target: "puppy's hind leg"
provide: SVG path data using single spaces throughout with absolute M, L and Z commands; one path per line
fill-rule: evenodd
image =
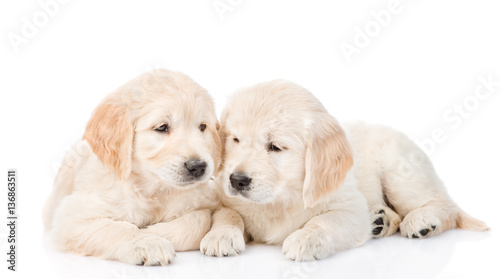
M 425 207 L 416 208 L 406 215 L 400 226 L 401 232 L 402 235 L 410 238 L 423 238 L 438 234 L 444 231 L 455 227 L 452 220 L 456 219 L 457 212 L 446 212 L 445 207 L 439 206 L 423 206 Z
M 357 178 L 358 182 L 358 189 L 363 193 L 368 205 L 370 213 L 372 226 L 372 238 L 379 238 L 392 235 L 398 230 L 401 218 L 391 207 L 386 198 L 383 192 L 382 182 L 379 173 L 374 173 L 368 174 L 368 172 L 358 172 Z
M 386 205 L 382 204 L 377 204 L 379 205 L 373 207 L 371 212 L 372 220 L 372 238 L 379 238 L 392 235 L 397 231 L 401 222 L 401 217 L 390 207 Z
M 435 202 L 431 202 L 430 204 L 413 210 L 406 215 L 400 226 L 401 234 L 410 238 L 425 238 L 439 234 L 447 230 L 457 228 L 476 231 L 484 231 L 489 230 L 488 226 L 483 222 L 470 216 L 457 206 L 450 200 L 442 204 Z
M 410 238 L 422 238 L 436 235 L 450 229 L 459 228 L 478 230 L 486 230 L 487 226 L 482 222 L 469 216 L 458 207 L 449 196 L 442 182 L 436 173 L 430 160 L 422 150 L 407 137 L 400 133 L 393 131 L 392 136 L 385 153 L 391 155 L 383 157 L 383 166 L 384 190 L 388 199 L 398 213 L 405 218 L 400 225 L 401 234 Z

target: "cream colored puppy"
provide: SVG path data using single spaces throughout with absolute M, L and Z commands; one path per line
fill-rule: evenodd
M 82 140 L 66 157 L 56 178 L 53 191 L 44 208 L 45 225 L 54 243 L 64 251 L 134 264 L 163 265 L 170 263 L 175 258 L 175 251 L 199 249 L 200 241 L 211 226 L 211 209 L 217 206 L 214 190 L 208 181 L 220 163 L 220 140 L 217 133 L 217 121 L 212 100 L 205 90 L 188 77 L 180 73 L 163 70 L 156 70 L 144 74 L 134 79 L 107 96 L 95 110 L 88 124 Z
M 221 139 L 225 140 L 224 169 L 218 180 L 224 194 L 222 201 L 227 208 L 220 209 L 214 214 L 212 229 L 202 241 L 200 249 L 206 254 L 219 256 L 234 254 L 244 249 L 243 228 L 247 236 L 259 242 L 274 244 L 283 244 L 283 253 L 290 259 L 300 261 L 324 258 L 336 252 L 361 245 L 370 237 L 370 232 L 376 237 L 392 234 L 400 227 L 403 235 L 413 238 L 430 236 L 455 227 L 476 230 L 488 229 L 485 224 L 467 215 L 451 200 L 425 154 L 403 134 L 387 128 L 356 123 L 345 125 L 346 133 L 328 113 L 315 97 L 302 87 L 286 81 L 278 80 L 259 84 L 237 93 L 232 97 L 223 113 L 221 121 Z M 408 162 L 412 162 L 410 171 L 401 171 L 408 167 Z M 241 217 L 230 209 L 236 210 Z
M 356 186 L 356 181 L 351 170 L 353 162 L 351 148 L 342 129 L 337 122 L 311 94 L 302 87 L 283 81 L 273 81 L 253 86 L 234 95 L 223 112 L 221 122 L 221 139 L 225 142 L 224 163 L 218 182 L 224 193 L 222 202 L 225 207 L 215 212 L 211 230 L 202 241 L 200 249 L 204 254 L 219 256 L 235 254 L 244 249 L 243 226 L 248 239 L 263 243 L 283 245 L 283 254 L 292 260 L 303 261 L 325 258 L 337 252 L 362 245 L 371 237 L 372 226 L 366 201 Z M 237 215 L 232 209 L 236 210 L 241 216 Z

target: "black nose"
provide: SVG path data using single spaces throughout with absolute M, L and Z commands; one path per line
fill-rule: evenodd
M 236 189 L 237 190 L 244 190 L 248 189 L 251 182 L 251 178 L 243 174 L 234 173 L 230 175 L 230 180 L 232 187 Z
M 206 168 L 207 164 L 205 162 L 196 160 L 190 160 L 186 162 L 185 161 L 185 166 L 188 171 L 189 171 L 189 175 L 194 177 L 197 178 L 198 178 L 204 175 L 205 173 Z

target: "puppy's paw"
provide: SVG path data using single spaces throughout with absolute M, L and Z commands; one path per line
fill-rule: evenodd
M 439 230 L 441 222 L 439 218 L 430 212 L 421 209 L 417 209 L 412 211 L 406 215 L 403 221 L 400 225 L 401 234 L 409 238 L 425 238 L 437 234 Z
M 145 234 L 141 234 L 127 244 L 122 246 L 119 251 L 118 259 L 129 264 L 151 266 L 166 265 L 172 263 L 176 256 L 172 243 L 166 239 L 155 235 Z
M 228 256 L 234 256 L 245 250 L 245 242 L 243 234 L 239 228 L 231 226 L 224 226 L 208 232 L 202 240 L 200 246 L 200 251 L 204 254 L 208 256 L 215 256 L 219 257 Z
M 285 239 L 282 249 L 282 253 L 288 258 L 294 261 L 311 261 L 325 258 L 333 254 L 334 252 L 333 244 L 331 240 L 329 241 L 323 233 L 317 230 L 301 229 L 294 232 Z
M 394 234 L 397 230 L 401 221 L 401 219 L 398 214 L 388 207 L 382 206 L 374 210 L 373 209 L 372 222 L 372 238 L 379 238 L 387 236 Z

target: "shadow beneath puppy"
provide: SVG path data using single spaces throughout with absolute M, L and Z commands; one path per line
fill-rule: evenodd
M 368 278 L 372 279 L 381 278 L 462 278 L 454 275 L 458 270 L 452 270 L 453 275 L 446 270 L 454 256 L 456 248 L 460 243 L 479 242 L 483 245 L 489 243 L 490 232 L 481 233 L 458 230 L 450 230 L 440 235 L 426 239 L 408 239 L 397 234 L 392 236 L 368 241 L 365 245 L 336 254 L 324 260 L 308 262 L 294 262 L 287 259 L 282 255 L 280 246 L 273 246 L 251 243 L 243 253 L 237 256 L 220 258 L 204 256 L 199 251 L 183 252 L 177 253 L 177 260 L 172 264 L 167 266 L 149 267 L 129 265 L 124 263 L 58 252 L 53 249 L 47 240 L 44 244 L 45 252 L 54 270 L 58 273 L 60 278 L 91 278 L 95 279 L 104 278 L 207 278 L 211 279 L 228 278 L 282 278 L 286 279 L 321 278 Z
M 368 278 L 372 279 L 379 278 L 437 278 L 442 276 L 454 255 L 457 244 L 468 242 L 478 242 L 491 237 L 489 232 L 482 233 L 459 230 L 450 230 L 438 236 L 426 239 L 409 239 L 398 234 L 384 238 L 371 240 L 361 247 L 342 252 L 321 261 L 309 262 L 284 262 L 281 267 L 282 273 L 281 278 L 350 278 Z

